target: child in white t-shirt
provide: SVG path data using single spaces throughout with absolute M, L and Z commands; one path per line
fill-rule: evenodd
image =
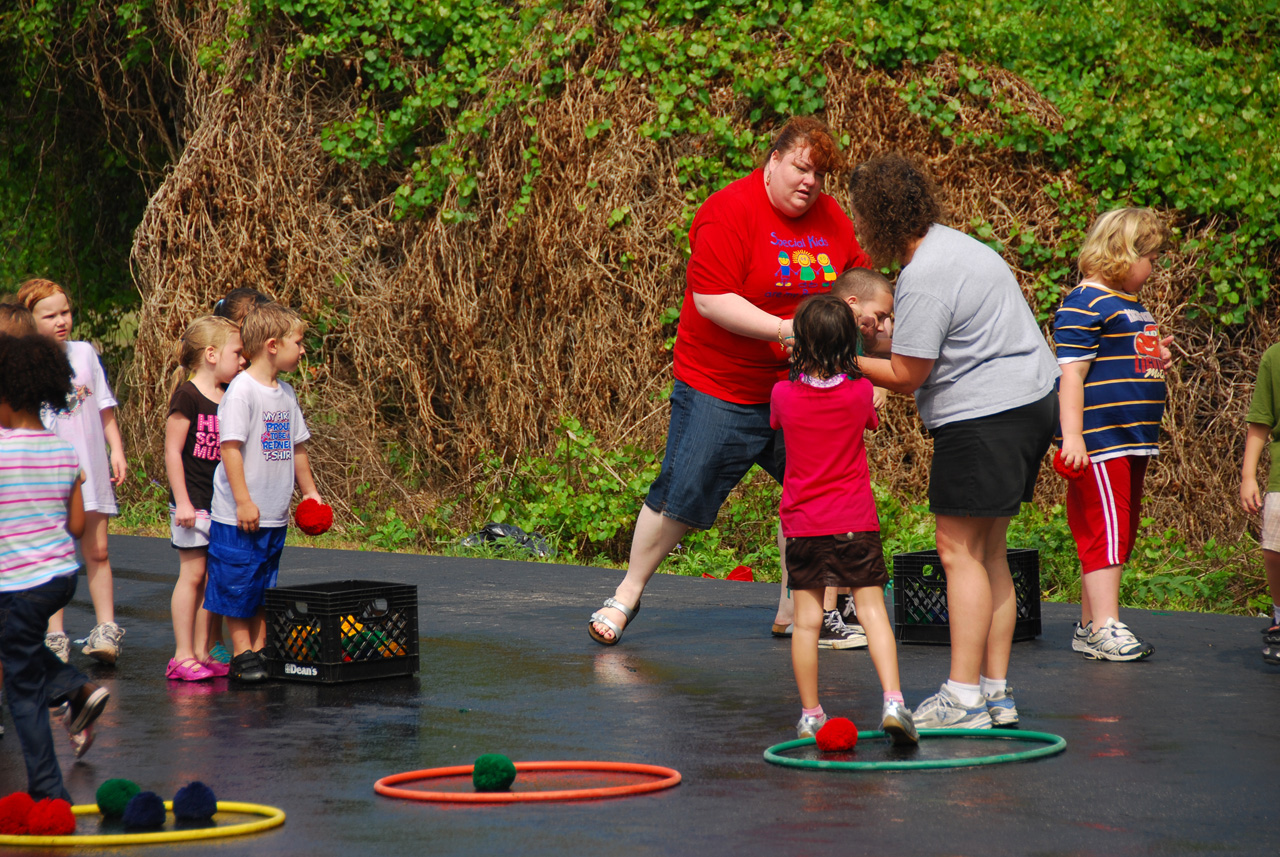
M 68 296 L 58 284 L 44 279 L 31 279 L 21 285 L 17 299 L 32 312 L 38 333 L 58 343 L 65 351 L 73 370 L 74 393 L 62 411 L 47 409 L 41 413 L 44 424 L 58 436 L 73 444 L 85 475 L 82 494 L 86 523 L 80 545 L 97 623 L 83 642 L 83 653 L 104 663 L 116 663 L 125 631 L 115 622 L 113 580 L 108 551 L 108 520 L 118 512 L 113 487 L 123 483 L 128 468 L 115 412 L 117 402 L 108 384 L 101 362 L 91 343 L 68 340 L 72 325 L 72 312 Z M 61 610 L 51 618 L 45 642 L 63 661 L 68 661 L 71 643 L 64 629 Z
M 305 498 L 321 499 L 314 482 L 305 445 L 310 436 L 292 388 L 276 376 L 296 369 L 304 353 L 302 342 L 305 326 L 295 312 L 272 302 L 254 308 L 244 318 L 241 329 L 244 356 L 251 364 L 229 384 L 217 409 L 222 460 L 215 472 L 208 551 L 205 610 L 225 616 L 233 645 L 230 678 L 253 683 L 268 678 L 261 653 L 266 641 L 264 593 L 275 585 L 295 482 Z

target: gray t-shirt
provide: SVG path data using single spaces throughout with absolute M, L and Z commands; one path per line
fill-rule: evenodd
M 906 356 L 936 360 L 928 378 L 915 394 L 918 409 L 925 426 L 932 430 L 949 423 L 998 413 L 1038 401 L 1051 391 L 1061 371 L 1011 271 L 998 253 L 968 235 L 935 223 L 899 275 L 895 298 L 895 322 L 892 352 Z

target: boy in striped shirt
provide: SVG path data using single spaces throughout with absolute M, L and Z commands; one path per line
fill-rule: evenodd
M 1067 513 L 1082 568 L 1081 622 L 1074 629 L 1072 648 L 1093 660 L 1128 661 L 1147 658 L 1154 650 L 1119 620 L 1119 589 L 1123 567 L 1132 552 L 1140 519 L 1144 479 L 1149 457 L 1156 455 L 1166 395 L 1165 376 L 1170 338 L 1162 340 L 1156 321 L 1136 297 L 1168 237 L 1168 229 L 1150 209 L 1122 209 L 1104 213 L 1091 228 L 1077 261 L 1084 280 L 1066 296 L 1052 323 L 1057 359 L 1062 370 L 1059 390 L 1060 442 L 1064 464 L 1084 474 L 1068 482 Z
M 77 568 L 73 538 L 83 532 L 85 516 L 80 497 L 82 473 L 73 447 L 44 428 L 39 415 L 43 406 L 63 408 L 72 389 L 70 364 L 60 348 L 45 337 L 0 335 L 0 662 L 3 666 L 5 693 L 22 749 L 28 777 L 28 793 L 34 798 L 70 799 L 61 775 L 50 730 L 50 705 L 69 703 L 63 721 L 79 758 L 93 742 L 93 723 L 106 705 L 110 695 L 43 645 L 48 618 L 68 604 L 75 592 Z

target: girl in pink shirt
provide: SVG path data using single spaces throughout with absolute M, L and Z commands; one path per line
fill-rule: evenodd
M 792 662 L 803 711 L 796 727 L 798 738 L 814 736 L 828 718 L 818 701 L 818 638 L 823 616 L 824 587 L 851 587 L 858 617 L 867 635 L 869 651 L 883 689 L 882 729 L 898 744 L 916 744 L 917 732 L 900 690 L 895 640 L 885 605 L 883 588 L 888 579 L 864 446 L 864 431 L 878 427 L 871 383 L 859 371 L 856 354 L 858 322 L 843 300 L 828 294 L 807 299 L 795 314 L 791 379 L 775 384 L 771 398 L 771 425 L 783 431 L 787 456 L 780 511 L 791 588 L 795 603 L 795 625 L 792 640 Z

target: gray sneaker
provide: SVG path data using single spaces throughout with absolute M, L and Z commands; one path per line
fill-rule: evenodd
M 984 701 L 974 708 L 966 708 L 944 682 L 939 692 L 927 698 L 915 709 L 914 715 L 915 727 L 923 729 L 987 729 L 992 728 L 993 723 Z
M 910 710 L 897 701 L 885 701 L 883 708 L 880 729 L 888 735 L 896 746 L 918 744 L 918 731 L 916 727 Z
M 125 634 L 125 630 L 113 622 L 106 622 L 95 626 L 85 640 L 79 641 L 85 644 L 82 649 L 83 653 L 103 663 L 113 664 L 117 661 L 121 648 L 121 639 Z
M 821 716 L 812 716 L 802 715 L 796 725 L 797 738 L 801 739 L 806 738 L 814 738 L 819 730 L 825 725 L 829 718 L 824 712 Z
M 49 649 L 64 663 L 69 662 L 70 648 L 70 640 L 67 634 L 60 632 L 51 632 L 45 634 L 45 646 Z
M 1085 642 L 1087 649 L 1084 653 L 1087 659 L 1116 661 L 1123 662 L 1143 659 L 1153 654 L 1154 648 L 1133 633 L 1125 624 L 1109 618 L 1105 624 L 1096 628 L 1088 637 Z
M 1088 639 L 1093 631 L 1092 622 L 1082 625 L 1079 623 L 1074 623 L 1073 629 L 1072 648 L 1075 652 L 1085 653 L 1089 652 Z
M 1013 689 L 1007 686 L 1003 691 L 985 698 L 986 706 L 994 727 L 1013 727 L 1018 725 L 1019 717 L 1015 703 Z
M 823 624 L 820 631 L 818 644 L 820 648 L 845 649 L 865 648 L 867 644 L 866 637 L 860 626 L 856 626 L 856 631 L 845 624 L 839 611 L 833 609 L 824 613 Z

